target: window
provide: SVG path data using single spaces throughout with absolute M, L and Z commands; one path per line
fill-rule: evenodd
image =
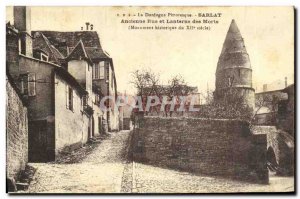
M 98 79 L 99 77 L 99 65 L 98 64 L 94 64 L 93 73 L 93 79 Z
M 114 77 L 113 79 L 113 73 L 111 73 L 111 87 L 113 90 L 113 81 Z
M 106 67 L 106 81 L 108 84 L 109 80 L 109 64 L 107 64 Z
M 105 73 L 104 68 L 104 63 L 106 62 L 102 61 L 94 65 L 93 75 L 93 79 L 104 79 L 104 71 Z
M 84 95 L 82 98 L 82 103 L 83 109 L 87 107 L 88 103 L 88 95 Z
M 74 99 L 73 93 L 73 89 L 71 87 L 67 86 L 66 87 L 66 108 L 72 111 L 74 110 L 73 103 L 73 97 Z
M 100 72 L 99 71 L 100 75 L 100 79 L 104 79 L 105 75 L 105 67 L 104 69 L 105 65 L 105 62 L 103 61 L 101 62 L 99 62 Z
M 25 39 L 21 38 L 20 38 L 18 42 L 19 44 L 19 54 L 23 54 L 24 56 L 26 53 L 26 46 Z
M 46 54 L 42 53 L 41 54 L 40 60 L 41 59 L 43 61 L 48 61 L 48 56 Z
M 31 96 L 35 96 L 36 94 L 36 80 L 35 73 L 26 73 L 28 74 L 24 74 L 20 75 L 21 83 L 21 93 L 25 95 Z
M 100 97 L 97 93 L 95 96 L 95 104 L 99 105 L 100 103 Z

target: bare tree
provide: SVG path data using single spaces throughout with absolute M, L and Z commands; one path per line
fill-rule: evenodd
M 167 96 L 169 101 L 175 102 L 175 108 L 178 108 L 182 102 L 180 96 L 186 96 L 192 92 L 195 89 L 189 86 L 181 75 L 177 75 L 173 77 L 169 80 L 167 85 L 162 85 L 160 80 L 160 76 L 149 69 L 143 70 L 137 70 L 132 73 L 132 80 L 131 82 L 137 90 L 137 95 L 142 97 L 143 109 L 147 101 L 147 97 L 155 95 L 156 96 L 162 101 L 163 96 Z M 172 116 L 173 111 L 170 108 L 171 104 L 166 104 L 164 108 L 164 116 Z M 161 107 L 158 105 L 150 108 L 149 113 L 154 111 L 158 113 Z M 147 111 L 145 114 L 148 115 Z
M 134 85 L 134 86 L 137 90 L 137 96 L 140 96 L 142 99 L 142 104 L 144 109 L 146 104 L 147 100 L 147 97 L 150 96 L 157 95 L 155 96 L 160 96 L 161 88 L 160 83 L 159 85 L 160 79 L 160 75 L 153 72 L 152 70 L 148 69 L 144 69 L 142 70 L 137 70 L 132 73 L 132 80 L 130 83 Z M 152 110 L 155 109 L 155 111 L 159 111 L 158 110 L 152 107 L 151 108 Z M 148 114 L 146 111 L 146 115 Z
M 180 97 L 183 96 L 181 97 L 187 96 L 192 93 L 195 89 L 195 88 L 188 86 L 186 81 L 185 81 L 181 75 L 175 75 L 177 76 L 173 76 L 168 82 L 168 85 L 164 88 L 164 92 L 166 96 L 168 96 L 169 99 L 167 100 L 171 101 L 175 101 L 175 109 L 173 110 L 177 110 L 181 103 L 184 103 L 183 98 Z M 171 105 L 167 105 L 167 107 L 165 110 L 165 114 L 167 117 L 169 112 L 169 116 L 172 117 L 172 115 L 173 111 L 169 108 L 170 106 Z

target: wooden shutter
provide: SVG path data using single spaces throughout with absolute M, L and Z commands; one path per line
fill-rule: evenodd
M 35 96 L 36 94 L 36 78 L 35 73 L 29 73 L 28 76 L 28 96 Z
M 74 113 L 74 109 L 75 105 L 74 107 L 75 100 L 74 102 L 75 98 L 74 95 L 75 97 L 74 92 L 74 91 L 72 88 L 72 94 L 71 98 L 72 110 Z
M 66 108 L 69 109 L 69 104 L 68 99 L 69 95 L 68 90 L 69 89 L 67 84 L 65 87 L 66 104 Z
M 105 69 L 104 71 L 105 64 L 104 66 L 104 61 L 100 61 L 102 62 L 99 62 L 99 79 L 104 79 L 105 75 Z
M 83 111 L 83 96 L 81 96 L 80 99 L 80 110 Z
M 20 80 L 21 78 L 21 93 L 24 94 L 24 77 L 21 76 Z
M 73 91 L 71 87 L 68 87 L 68 93 L 69 91 L 68 95 L 69 94 L 68 98 L 69 102 L 68 100 L 69 104 L 70 105 L 68 105 L 70 110 L 74 111 L 73 110 Z

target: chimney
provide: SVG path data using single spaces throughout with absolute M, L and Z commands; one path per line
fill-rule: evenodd
M 285 89 L 287 86 L 287 77 L 285 77 Z
M 93 29 L 93 24 L 90 25 L 91 29 L 92 31 Z
M 267 89 L 267 84 L 264 84 L 263 87 L 263 92 L 265 92 L 269 89 Z
M 14 18 L 14 26 L 20 31 L 26 31 L 29 35 L 31 32 L 31 12 L 30 7 L 22 6 L 14 6 L 13 12 Z
M 14 20 L 14 26 L 20 31 L 19 40 L 20 44 L 19 49 L 19 53 L 23 54 L 29 57 L 31 57 L 33 56 L 31 31 L 31 11 L 30 7 L 22 6 L 14 6 L 13 10 Z
M 86 24 L 86 30 L 90 29 L 89 28 L 90 23 L 88 22 L 84 23 Z

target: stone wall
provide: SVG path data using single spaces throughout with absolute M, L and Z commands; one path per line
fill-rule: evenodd
M 6 122 L 7 144 L 7 178 L 16 178 L 21 169 L 22 170 L 25 169 L 25 166 L 28 161 L 28 128 L 27 109 L 24 105 L 16 88 L 17 87 L 13 85 L 12 80 L 6 80 Z
M 292 136 L 288 133 L 279 129 L 278 129 L 274 126 L 253 126 L 251 131 L 255 134 L 266 134 L 267 136 L 267 143 L 268 153 L 267 159 L 272 162 L 273 161 L 280 168 L 277 170 L 277 174 L 292 175 L 294 174 L 294 140 Z M 273 152 L 275 156 L 275 160 L 273 160 L 272 161 L 272 157 L 268 157 L 272 155 Z
M 138 120 L 137 127 L 134 131 L 133 140 L 133 155 L 135 161 L 192 172 L 213 175 L 218 175 L 232 177 L 247 180 L 254 180 L 257 182 L 268 182 L 268 171 L 266 165 L 266 156 L 267 142 L 266 135 L 253 135 L 250 130 L 248 123 L 242 121 L 228 120 L 213 120 L 197 118 L 171 118 L 149 117 L 143 117 Z

